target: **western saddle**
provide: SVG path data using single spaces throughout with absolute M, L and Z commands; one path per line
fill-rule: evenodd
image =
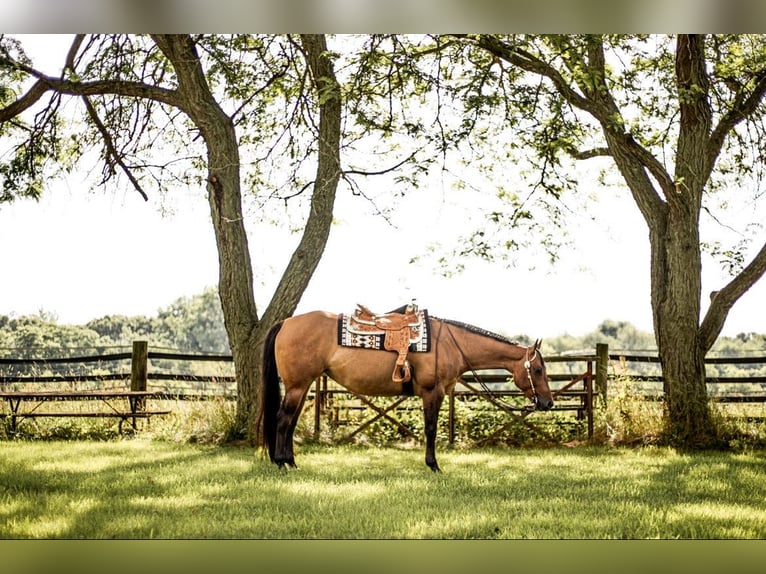
M 404 308 L 403 313 L 397 312 L 391 312 L 383 314 L 375 314 L 363 305 L 357 303 L 357 308 L 351 318 L 351 324 L 356 332 L 374 334 L 384 334 L 384 350 L 397 352 L 397 357 L 392 379 L 397 384 L 409 382 L 412 376 L 407 356 L 412 341 L 418 339 L 420 335 L 420 319 L 417 306 L 414 302 Z

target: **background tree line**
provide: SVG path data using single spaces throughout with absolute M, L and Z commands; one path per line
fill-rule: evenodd
M 80 325 L 59 324 L 55 314 L 43 311 L 35 315 L 13 316 L 0 315 L 0 348 L 3 356 L 17 358 L 28 358 L 86 355 L 107 352 L 115 347 L 129 348 L 134 340 L 147 340 L 153 349 L 163 348 L 192 353 L 226 354 L 230 352 L 217 290 L 209 287 L 197 296 L 179 298 L 166 307 L 160 308 L 155 316 L 149 317 L 145 316 L 107 315 Z

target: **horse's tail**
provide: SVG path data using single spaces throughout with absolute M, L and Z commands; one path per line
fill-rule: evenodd
M 284 323 L 280 322 L 271 327 L 266 337 L 263 350 L 261 379 L 260 384 L 260 407 L 256 426 L 257 434 L 256 443 L 268 449 L 270 459 L 274 461 L 276 442 L 277 415 L 281 402 L 281 395 L 278 371 L 275 358 L 275 340 Z

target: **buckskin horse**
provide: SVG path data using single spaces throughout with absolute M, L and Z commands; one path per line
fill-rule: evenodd
M 538 410 L 548 410 L 554 406 L 539 340 L 529 347 L 519 345 L 500 335 L 460 322 L 425 316 L 432 340 L 428 351 L 409 353 L 408 362 L 412 375 L 408 383 L 396 382 L 390 373 L 395 372 L 397 355 L 385 350 L 352 347 L 338 344 L 339 316 L 328 312 L 314 311 L 289 318 L 274 325 L 267 334 L 264 346 L 261 383 L 261 403 L 256 432 L 263 447 L 267 449 L 271 461 L 280 467 L 295 466 L 293 434 L 311 383 L 324 374 L 354 393 L 371 396 L 396 396 L 411 394 L 421 397 L 424 411 L 426 447 L 425 464 L 435 472 L 440 470 L 434 453 L 438 415 L 445 395 L 449 394 L 463 373 L 480 369 L 505 369 L 511 373 L 515 384 Z M 284 387 L 284 398 L 281 398 L 280 377 Z

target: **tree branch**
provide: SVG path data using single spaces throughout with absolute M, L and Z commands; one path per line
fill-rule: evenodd
M 700 337 L 706 351 L 710 349 L 715 342 L 724 324 L 730 310 L 740 297 L 746 292 L 759 280 L 766 274 L 766 242 L 751 262 L 724 287 L 711 295 L 711 304 L 702 322 L 700 329 Z
M 418 151 L 415 151 L 406 158 L 390 167 L 374 171 L 368 171 L 348 169 L 341 172 L 343 176 L 353 175 L 372 176 L 383 175 L 394 171 L 413 159 L 417 155 Z
M 758 71 L 754 88 L 746 97 L 741 93 L 736 96 L 732 107 L 720 120 L 711 133 L 708 146 L 708 159 L 711 170 L 723 146 L 725 139 L 734 127 L 754 113 L 762 103 L 762 101 L 766 95 L 766 68 Z
M 31 107 L 40 100 L 45 93 L 50 89 L 43 81 L 37 81 L 25 94 L 12 103 L 5 107 L 0 109 L 0 123 L 6 122 L 12 120 Z
M 125 164 L 115 146 L 112 138 L 106 127 L 100 119 L 95 108 L 87 96 L 81 96 L 90 117 L 96 126 L 104 141 L 106 152 L 112 159 L 123 171 L 126 175 L 135 189 L 142 196 L 145 201 L 148 201 L 148 196 L 143 190 L 140 184 L 131 171 Z
M 710 83 L 706 68 L 704 36 L 696 34 L 679 34 L 677 40 L 675 63 L 676 85 L 678 93 L 679 116 L 676 158 L 676 177 L 678 181 L 683 181 L 695 198 L 695 202 L 699 205 L 702 190 L 712 169 L 708 156 L 700 146 L 700 142 L 706 147 L 709 140 L 712 112 L 709 100 Z M 669 201 L 675 201 L 685 196 L 671 193 L 667 197 Z
M 300 37 L 307 65 L 310 69 L 316 99 L 320 114 L 317 147 L 317 165 L 310 210 L 300 242 L 293 253 L 286 269 L 263 316 L 265 324 L 271 324 L 293 313 L 321 258 L 328 239 L 332 223 L 333 209 L 338 183 L 341 175 L 340 154 L 342 95 L 331 58 L 327 48 L 325 36 L 321 34 L 305 34 Z
M 175 107 L 181 108 L 183 103 L 179 97 L 177 91 L 140 82 L 118 81 L 111 80 L 87 82 L 77 82 L 46 77 L 43 81 L 53 89 L 63 94 L 79 96 L 102 95 L 108 94 L 154 100 Z
M 565 148 L 568 154 L 575 159 L 580 160 L 585 160 L 597 157 L 610 157 L 613 155 L 611 151 L 608 147 L 598 147 L 584 150 L 580 150 L 573 148 Z
M 523 49 L 511 46 L 492 35 L 481 34 L 474 41 L 478 46 L 488 51 L 497 57 L 523 70 L 546 77 L 552 82 L 558 91 L 569 103 L 578 108 L 588 112 L 600 121 L 609 121 L 607 112 L 602 107 L 597 105 L 591 100 L 581 95 L 572 89 L 564 77 L 553 67 Z
M 591 79 L 596 85 L 583 96 L 571 87 L 566 79 L 551 65 L 523 49 L 509 45 L 492 35 L 479 35 L 474 42 L 497 57 L 523 70 L 549 79 L 562 97 L 573 106 L 587 112 L 602 125 L 610 149 L 610 153 L 622 171 L 630 171 L 633 175 L 633 181 L 642 180 L 641 191 L 646 200 L 639 202 L 654 210 L 661 206 L 661 200 L 646 176 L 641 176 L 638 164 L 649 171 L 667 195 L 673 188 L 673 180 L 659 161 L 647 150 L 640 145 L 630 134 L 625 132 L 618 120 L 619 111 L 609 92 L 606 82 L 605 61 L 601 42 L 591 41 L 589 47 L 589 61 L 586 65 L 591 70 Z
M 652 175 L 666 196 L 673 192 L 674 183 L 672 178 L 660 161 L 651 153 L 636 141 L 632 134 L 626 132 L 622 123 L 622 115 L 607 85 L 606 59 L 603 47 L 603 40 L 595 36 L 588 36 L 588 59 L 587 68 L 590 72 L 589 77 L 594 86 L 587 92 L 590 98 L 599 103 L 605 110 L 606 121 L 594 115 L 600 122 L 612 154 L 621 171 L 628 170 L 634 174 L 636 185 L 631 186 L 638 205 L 645 205 L 653 213 L 661 209 L 661 200 L 650 181 L 640 171 L 635 165 L 628 165 L 636 161 Z M 646 209 L 642 208 L 647 221 L 654 218 Z M 620 161 L 625 162 L 621 166 Z
M 107 157 L 111 157 L 113 162 L 119 166 L 126 175 L 133 186 L 143 198 L 145 202 L 148 201 L 148 197 L 131 171 L 124 162 L 121 156 L 117 150 L 111 135 L 98 115 L 98 114 L 89 97 L 84 95 L 80 97 L 84 103 L 87 112 L 103 139 Z M 63 80 L 68 69 L 71 73 L 75 73 L 75 59 L 85 37 L 85 34 L 76 34 L 67 54 L 64 68 L 62 71 L 61 79 Z M 110 165 L 106 157 L 107 165 Z
M 76 56 L 85 37 L 85 34 L 77 34 L 74 38 L 72 44 L 69 49 L 66 59 L 64 69 L 62 72 L 62 80 L 64 77 L 64 75 L 67 69 L 73 72 L 75 71 L 75 60 Z
M 48 76 L 23 64 L 7 58 L 0 57 L 0 65 L 19 69 L 38 79 L 25 95 L 0 110 L 0 122 L 5 121 L 14 117 L 30 107 L 47 91 L 55 91 L 62 94 L 76 96 L 104 95 L 109 94 L 150 99 L 176 107 L 181 107 L 182 102 L 178 96 L 177 91 L 140 82 L 109 80 L 81 82 Z

